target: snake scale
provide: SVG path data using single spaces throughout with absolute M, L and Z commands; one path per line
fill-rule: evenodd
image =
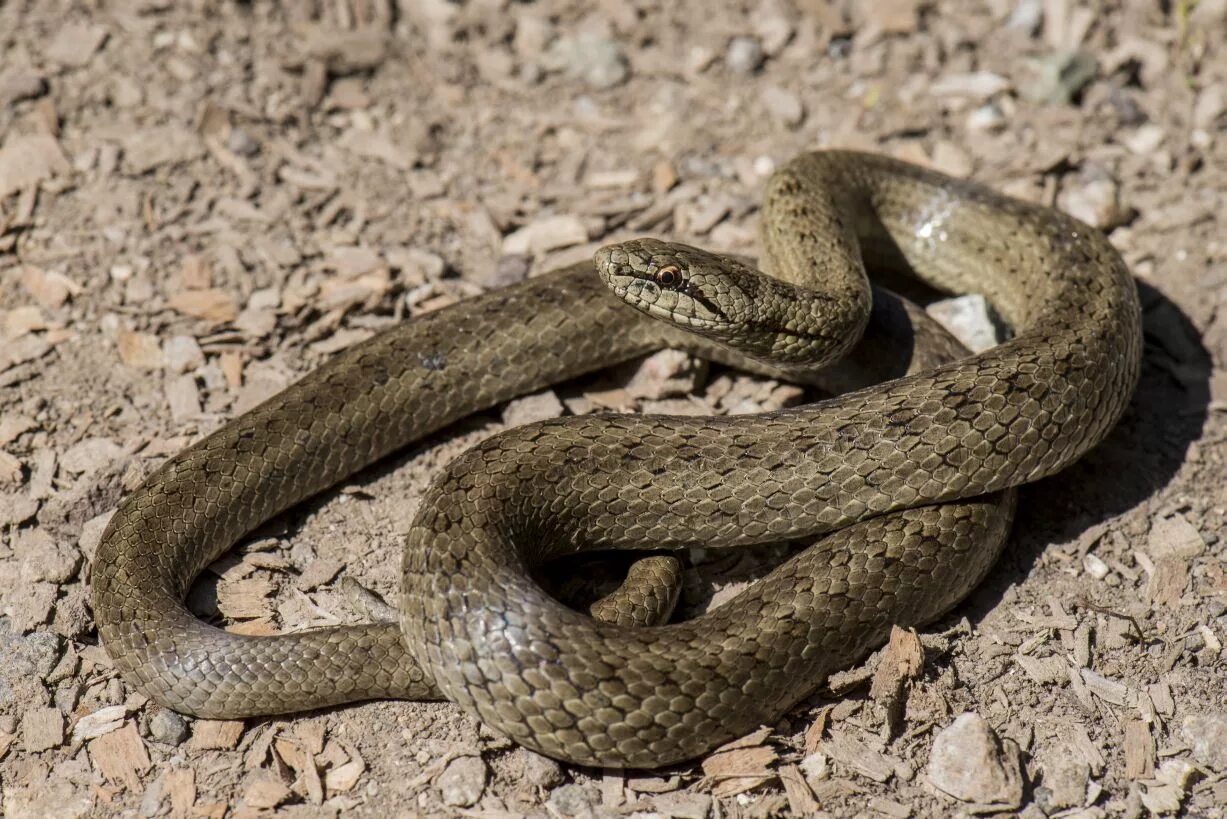
M 1099 232 L 1064 214 L 882 156 L 822 150 L 797 157 L 770 177 L 761 212 L 764 279 L 746 264 L 681 245 L 639 239 L 601 249 L 591 266 L 558 271 L 415 319 L 349 349 L 262 405 L 241 415 L 163 465 L 120 505 L 99 544 L 93 569 L 93 606 L 101 640 L 124 678 L 163 706 L 204 717 L 238 717 L 300 710 L 373 697 L 446 697 L 503 734 L 548 755 L 587 765 L 653 768 L 695 756 L 784 714 L 830 673 L 881 643 L 891 624 L 922 624 L 947 611 L 987 573 L 1011 519 L 1012 487 L 1055 473 L 1099 443 L 1123 412 L 1140 374 L 1141 326 L 1136 290 L 1123 261 Z M 946 292 L 983 292 L 1016 334 L 998 347 L 819 402 L 761 415 L 701 418 L 605 414 L 557 419 L 506 431 L 463 453 L 429 486 L 409 534 L 404 556 L 399 624 L 338 627 L 270 637 L 234 635 L 196 620 L 181 602 L 196 575 L 255 526 L 375 460 L 475 410 L 661 347 L 674 346 L 762 372 L 805 378 L 815 364 L 846 353 L 869 319 L 871 298 L 865 269 L 906 264 L 921 281 Z M 584 550 L 733 546 L 825 536 L 727 604 L 691 621 L 646 629 L 595 620 L 555 602 L 530 578 L 529 569 L 552 557 Z

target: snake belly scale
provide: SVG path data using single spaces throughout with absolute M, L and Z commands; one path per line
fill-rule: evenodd
M 581 764 L 650 768 L 689 758 L 784 714 L 825 676 L 880 643 L 892 623 L 921 624 L 947 611 L 984 576 L 1009 523 L 1013 487 L 1057 472 L 1102 440 L 1127 405 L 1140 369 L 1141 331 L 1137 292 L 1124 264 L 1102 235 L 1067 215 L 884 157 L 828 150 L 799 156 L 770 179 L 760 217 L 765 265 L 779 283 L 764 284 L 742 265 L 681 246 L 638 240 L 601 250 L 592 269 L 569 269 L 427 315 L 358 345 L 167 462 L 121 504 L 104 534 L 93 565 L 93 606 L 101 640 L 125 679 L 166 707 L 210 718 L 282 713 L 373 697 L 445 697 L 527 747 Z M 256 525 L 375 460 L 479 408 L 667 345 L 767 372 L 796 373 L 798 344 L 842 354 L 865 324 L 869 301 L 863 268 L 903 261 L 926 283 L 948 292 L 983 292 L 1016 333 L 999 347 L 822 402 L 764 415 L 731 417 L 585 416 L 529 425 L 491 438 L 452 462 L 425 494 L 404 551 L 400 623 L 323 629 L 260 639 L 225 632 L 194 619 L 181 602 L 194 576 Z M 529 579 L 529 566 L 577 550 L 739 545 L 826 535 L 730 603 L 689 622 L 645 629 L 599 622 L 560 605 Z M 760 333 L 765 317 L 783 322 L 776 334 Z

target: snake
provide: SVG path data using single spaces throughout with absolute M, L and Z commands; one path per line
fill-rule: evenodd
M 691 759 L 786 715 L 827 677 L 882 644 L 892 625 L 927 624 L 951 609 L 987 575 L 1011 522 L 1014 488 L 1060 471 L 1102 441 L 1129 404 L 1141 367 L 1141 320 L 1136 288 L 1126 265 L 1101 232 L 1053 208 L 1004 196 L 983 185 L 877 154 L 819 149 L 783 163 L 767 180 L 760 213 L 760 263 L 643 237 L 601 247 L 591 263 L 546 274 L 414 318 L 347 349 L 258 407 L 241 414 L 168 461 L 119 504 L 98 546 L 92 568 L 92 606 L 100 640 L 123 679 L 164 707 L 203 718 L 233 718 L 302 711 L 373 697 L 445 698 L 510 739 L 541 753 L 580 765 L 647 769 Z M 869 270 L 905 271 L 941 293 L 982 293 L 1013 335 L 978 355 L 958 354 L 917 370 L 878 364 L 887 380 L 770 413 L 697 417 L 603 413 L 552 419 L 504 431 L 463 452 L 427 487 L 405 541 L 396 622 L 338 626 L 270 636 L 234 634 L 196 618 L 182 602 L 195 576 L 260 523 L 467 414 L 660 348 L 675 347 L 766 375 L 818 384 L 822 364 L 866 350 L 869 370 L 884 350 L 858 338 L 874 320 L 897 328 L 910 309 L 868 282 Z M 729 602 L 684 622 L 645 626 L 596 619 L 547 595 L 533 574 L 545 561 L 585 551 L 746 547 L 765 543 L 795 543 L 800 551 Z M 905 328 L 886 347 L 917 346 Z

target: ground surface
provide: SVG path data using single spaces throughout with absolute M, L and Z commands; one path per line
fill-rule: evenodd
M 1220 538 L 1227 502 L 1227 249 L 1221 217 L 1227 202 L 1227 12 L 1222 1 L 828 3 L 823 0 L 636 2 L 376 0 L 273 4 L 120 0 L 116 2 L 0 2 L 0 808 L 7 815 L 390 815 L 394 814 L 764 816 L 824 810 L 834 815 L 922 816 L 977 809 L 972 801 L 1039 815 L 1222 815 L 1227 799 L 1227 547 Z M 1132 410 L 1108 442 L 1071 470 L 1026 490 L 1009 550 L 983 588 L 922 640 L 925 659 L 912 676 L 893 674 L 917 648 L 907 636 L 738 749 L 652 776 L 609 775 L 557 766 L 492 736 L 448 704 L 376 703 L 283 720 L 207 724 L 160 711 L 117 678 L 96 643 L 87 597 L 92 551 L 114 505 L 163 459 L 350 344 L 393 322 L 581 257 L 608 239 L 645 232 L 752 254 L 758 195 L 770 170 L 799 151 L 829 144 L 879 149 L 1062 207 L 1107 229 L 1136 274 L 1145 305 L 1146 363 Z M 197 610 L 254 633 L 370 617 L 357 586 L 393 598 L 400 540 L 432 469 L 507 422 L 563 411 L 550 394 L 495 412 L 296 511 L 210 571 L 192 596 Z M 736 412 L 797 399 L 793 390 L 713 370 L 662 391 L 657 372 L 631 369 L 558 390 L 568 412 L 603 406 Z

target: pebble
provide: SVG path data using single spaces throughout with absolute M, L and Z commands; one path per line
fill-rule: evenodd
M 1035 62 L 1036 77 L 1021 89 L 1023 95 L 1033 100 L 1050 104 L 1069 105 L 1078 95 L 1098 74 L 1098 61 L 1093 54 L 1083 51 L 1053 53 Z
M 686 395 L 695 391 L 705 379 L 707 371 L 707 362 L 678 350 L 665 349 L 651 355 L 642 361 L 626 385 L 627 392 L 635 398 L 655 400 Z
M 68 23 L 62 27 L 46 46 L 44 54 L 53 61 L 69 67 L 80 67 L 86 65 L 107 38 L 107 30 L 103 26 L 80 23 Z
M 582 221 L 574 215 L 558 215 L 539 218 L 503 238 L 502 250 L 504 255 L 540 255 L 551 251 L 585 243 L 589 240 L 589 234 Z
M 457 807 L 468 807 L 474 805 L 481 797 L 485 787 L 487 775 L 486 765 L 481 758 L 474 756 L 463 756 L 451 761 L 439 777 L 436 783 L 440 791 L 442 801 L 446 805 Z
M 199 344 L 194 337 L 187 335 L 176 335 L 169 339 L 163 347 L 162 354 L 163 362 L 167 370 L 173 373 L 181 374 L 189 372 L 205 364 L 205 356 Z
M 626 57 L 617 41 L 603 32 L 580 32 L 572 37 L 562 37 L 555 41 L 548 50 L 550 61 L 564 71 L 567 75 L 584 83 L 594 90 L 606 90 L 624 83 L 630 76 L 630 67 Z
M 600 803 L 600 796 L 596 789 L 590 786 L 575 784 L 569 784 L 557 788 L 551 792 L 548 803 L 555 813 L 563 817 L 581 817 L 592 816 L 596 808 Z
M 961 715 L 935 738 L 928 766 L 928 780 L 939 790 L 960 801 L 997 806 L 1004 810 L 1013 810 L 1021 804 L 1023 788 L 1019 750 L 1016 744 L 1000 740 L 986 720 L 977 714 L 968 712 Z
M 1024 32 L 1029 36 L 1034 36 L 1038 33 L 1043 22 L 1043 0 L 1020 0 L 1012 12 L 1006 24 L 1007 28 Z
M 981 294 L 971 294 L 942 300 L 930 304 L 925 310 L 973 352 L 981 352 L 995 346 L 1001 342 L 997 327 L 993 319 L 988 301 Z
M 484 283 L 488 289 L 499 289 L 520 282 L 527 278 L 530 270 L 530 258 L 522 254 L 507 254 L 499 257 L 494 270 L 487 278 Z
M 1162 144 L 1165 139 L 1165 133 L 1162 127 L 1153 123 L 1143 125 L 1123 139 L 1123 144 L 1135 155 L 1144 156 L 1154 153 Z
M 110 464 L 122 455 L 123 451 L 121 447 L 109 438 L 93 437 L 84 439 L 63 452 L 60 457 L 60 466 L 69 473 L 78 474 L 93 473 Z
M 563 783 L 564 776 L 560 764 L 552 759 L 525 749 L 524 753 L 526 757 L 523 775 L 525 780 L 535 786 L 547 789 L 553 788 Z
M 764 105 L 773 118 L 789 128 L 795 128 L 803 122 L 805 112 L 800 98 L 792 92 L 777 86 L 768 86 L 762 90 L 760 95 Z
M 966 127 L 972 131 L 995 132 L 1002 130 L 1006 124 L 1006 118 L 1000 107 L 993 103 L 987 103 L 972 110 L 967 116 Z
M 1089 179 L 1082 183 L 1062 190 L 1057 199 L 1058 206 L 1067 213 L 1101 230 L 1110 230 L 1127 221 L 1128 215 L 1126 209 L 1122 208 L 1119 198 L 1119 187 L 1115 180 L 1104 174 Z
M 188 726 L 184 717 L 170 710 L 161 708 L 149 719 L 149 733 L 155 741 L 169 745 L 178 746 L 186 740 L 188 735 Z
M 725 61 L 730 70 L 737 74 L 748 75 L 755 73 L 764 63 L 766 56 L 761 43 L 757 38 L 750 36 L 738 36 L 731 39 L 726 52 Z
M 1185 717 L 1181 725 L 1181 732 L 1185 741 L 1189 744 L 1194 759 L 1218 773 L 1227 772 L 1227 712 L 1213 712 L 1192 714 Z
M 46 92 L 47 86 L 45 78 L 40 74 L 27 67 L 12 67 L 0 75 L 0 109 L 19 101 L 40 96 Z
M 552 389 L 542 392 L 517 398 L 509 402 L 504 409 L 502 416 L 504 424 L 510 427 L 520 426 L 537 421 L 560 417 L 564 411 L 564 406 Z

